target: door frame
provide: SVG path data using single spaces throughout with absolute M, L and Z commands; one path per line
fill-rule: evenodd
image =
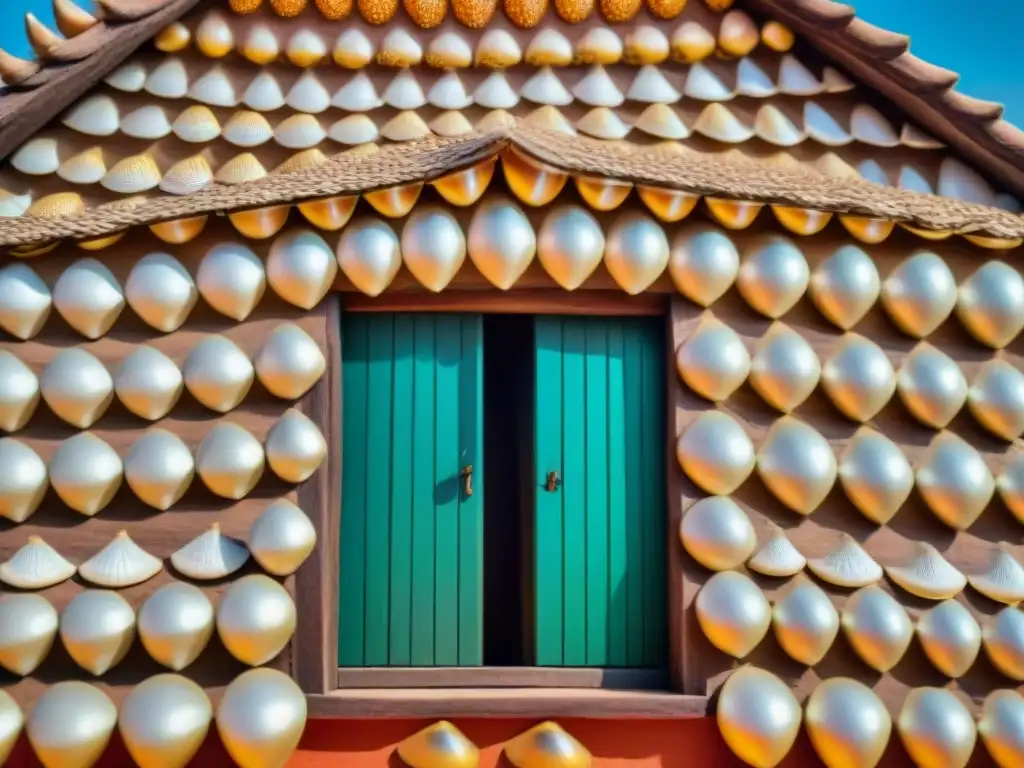
M 683 648 L 694 641 L 684 611 L 684 573 L 677 533 L 684 506 L 675 459 L 676 426 L 673 414 L 678 383 L 675 376 L 673 318 L 682 300 L 666 293 L 644 293 L 634 296 L 611 290 L 583 290 L 568 292 L 558 289 L 516 290 L 450 290 L 436 295 L 424 291 L 387 293 L 375 298 L 356 293 L 332 293 L 313 311 L 322 315 L 326 327 L 328 371 L 300 403 L 301 410 L 319 426 L 328 442 L 329 452 L 323 469 L 298 489 L 298 505 L 308 513 L 318 534 L 319 546 L 291 580 L 298 611 L 298 625 L 290 647 L 293 675 L 306 694 L 329 694 L 339 688 L 452 687 L 632 688 L 665 685 L 675 694 L 700 694 L 698 681 L 692 678 L 694 648 Z M 665 437 L 666 485 L 666 569 L 668 609 L 668 665 L 659 682 L 648 670 L 611 670 L 588 668 L 433 668 L 428 670 L 393 668 L 339 668 L 337 662 L 338 541 L 341 509 L 341 363 L 342 359 L 341 312 L 468 312 L 486 314 L 532 314 L 663 317 L 666 323 L 665 345 L 667 388 Z M 692 716 L 701 705 L 681 700 L 671 708 Z M 692 671 L 684 675 L 684 665 Z

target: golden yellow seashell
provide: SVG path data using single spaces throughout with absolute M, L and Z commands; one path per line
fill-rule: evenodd
M 697 195 L 649 186 L 637 186 L 637 194 L 647 207 L 662 221 L 670 223 L 681 221 L 693 211 L 700 197 Z
M 779 222 L 787 229 L 796 234 L 807 236 L 816 234 L 824 229 L 830 221 L 833 215 L 832 213 L 797 207 L 773 205 L 772 210 Z
M 710 494 L 728 495 L 737 489 L 749 476 L 755 465 L 755 456 L 753 444 L 740 425 L 728 415 L 719 411 L 708 411 L 703 413 L 690 425 L 677 442 L 676 453 L 679 464 L 690 479 Z
M 561 191 L 567 181 L 568 175 L 561 171 L 534 163 L 512 147 L 501 154 L 503 169 L 507 184 L 514 194 L 522 201 L 532 206 L 542 206 L 552 202 Z
M 547 720 L 535 726 L 507 742 L 505 746 L 505 755 L 514 768 L 590 768 L 592 759 L 590 754 L 583 745 L 556 723 Z
M 399 743 L 396 750 L 403 762 L 411 768 L 477 768 L 479 761 L 479 750 L 458 728 L 446 721 L 440 721 L 421 730 Z
M 826 654 L 839 632 L 839 614 L 826 593 L 804 575 L 792 581 L 777 599 L 772 611 L 772 627 L 776 638 L 783 650 L 793 659 L 809 666 L 817 664 Z
M 432 183 L 434 187 L 442 197 L 450 203 L 462 207 L 472 205 L 482 197 L 491 181 L 497 161 L 496 157 L 468 169 L 443 177 Z
M 161 240 L 170 244 L 183 244 L 190 241 L 199 235 L 205 227 L 208 219 L 207 215 L 174 220 L 149 225 L 149 229 Z
M 716 719 L 723 738 L 734 754 L 754 768 L 773 768 L 779 764 L 791 749 L 799 733 L 802 714 L 800 706 L 788 685 L 770 673 L 746 664 L 731 674 L 720 690 Z
M 859 590 L 848 599 L 842 610 L 841 623 L 845 636 L 857 654 L 867 664 L 878 671 L 885 672 L 897 664 L 907 650 L 913 636 L 913 626 L 903 607 L 889 594 L 877 586 L 868 586 Z
M 735 230 L 744 229 L 750 226 L 763 208 L 764 204 L 730 200 L 720 198 L 706 197 L 704 199 L 708 209 L 716 221 L 726 228 Z
M 883 242 L 892 232 L 895 226 L 895 222 L 881 219 L 840 214 L 839 218 L 845 229 L 859 241 L 869 244 L 877 244 Z
M 768 47 L 777 52 L 784 53 L 790 50 L 795 42 L 795 38 L 793 32 L 787 27 L 779 22 L 773 20 L 765 23 L 761 31 L 761 40 Z
M 286 222 L 291 208 L 286 206 L 276 206 L 239 211 L 227 214 L 230 221 L 239 233 L 248 238 L 259 240 L 271 237 L 281 230 Z
M 530 221 L 515 203 L 505 197 L 492 197 L 477 208 L 474 214 L 467 233 L 467 251 L 474 265 L 487 280 L 500 289 L 507 290 L 520 278 L 533 260 L 537 250 L 537 238 Z
M 216 624 L 218 635 L 229 652 L 240 661 L 251 666 L 259 666 L 273 659 L 283 650 L 294 633 L 296 622 L 296 610 L 291 598 L 285 589 L 277 582 L 263 574 L 254 574 L 240 578 L 230 587 L 221 599 L 217 609 Z
M 199 750 L 208 732 L 213 716 L 213 709 L 207 694 L 194 682 L 182 676 L 173 674 L 161 674 L 147 679 L 132 689 L 122 704 L 119 720 L 119 731 L 129 753 L 139 768 L 184 768 Z
M 862 683 L 849 678 L 833 678 L 820 683 L 807 700 L 804 720 L 813 748 L 827 768 L 874 768 L 882 758 L 888 744 L 892 729 L 892 719 L 884 704 L 872 690 Z
M 307 709 L 305 697 L 298 685 L 285 673 L 272 669 L 254 669 L 244 673 L 229 684 L 216 710 L 216 726 L 221 740 L 231 757 L 240 768 L 273 768 L 285 765 L 298 744 L 306 723 Z
M 411 211 L 419 198 L 423 187 L 421 182 L 407 185 L 365 193 L 363 198 L 376 210 L 383 215 L 392 218 L 401 218 Z
M 922 687 L 910 691 L 897 718 L 897 728 L 904 748 L 911 759 L 919 766 L 941 766 L 945 768 L 965 768 L 974 750 L 977 735 L 974 721 L 968 709 L 951 691 L 942 688 Z
M 755 23 L 746 13 L 738 10 L 732 10 L 724 16 L 719 27 L 718 42 L 720 50 L 729 56 L 740 57 L 748 55 L 758 44 L 760 40 L 759 32 Z
M 736 658 L 744 658 L 758 645 L 767 633 L 771 623 L 771 609 L 762 592 L 750 578 L 736 571 L 722 571 L 711 577 L 701 588 L 694 603 L 699 625 L 704 634 L 715 647 Z
M 91 252 L 105 249 L 119 242 L 125 236 L 126 232 L 121 232 L 110 236 L 90 239 L 77 241 L 76 245 L 83 250 Z
M 355 195 L 349 196 L 338 196 L 305 202 L 297 204 L 297 209 L 311 224 L 320 229 L 328 231 L 338 231 L 349 221 L 354 211 L 359 198 Z
M 716 42 L 715 36 L 703 25 L 696 21 L 691 20 L 685 22 L 673 32 L 670 42 L 672 53 L 674 58 L 684 63 L 694 63 L 704 60 L 714 53 Z
M 48 768 L 83 768 L 94 765 L 105 751 L 117 721 L 117 709 L 108 696 L 99 689 L 82 681 L 58 682 L 46 689 L 35 703 L 27 718 L 25 730 L 31 745 L 41 763 Z
M 982 638 L 981 629 L 969 610 L 953 598 L 942 602 L 925 612 L 918 618 L 915 631 L 922 648 L 930 661 L 939 671 L 951 678 L 960 677 L 968 671 L 976 659 L 981 648 Z
M 1007 690 L 997 690 L 990 693 L 985 700 L 977 726 L 977 730 L 990 756 L 1000 768 L 1015 768 L 1024 762 L 1024 697 L 1015 691 Z

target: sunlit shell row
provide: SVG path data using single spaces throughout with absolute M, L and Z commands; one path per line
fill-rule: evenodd
M 723 497 L 735 492 L 755 471 L 772 494 L 790 510 L 803 516 L 814 513 L 838 481 L 849 499 L 868 520 L 883 525 L 897 513 L 915 487 L 935 516 L 952 530 L 965 530 L 974 523 L 998 493 L 1011 513 L 1024 524 L 1024 452 L 1016 451 L 996 479 L 978 450 L 950 431 L 938 432 L 914 468 L 894 441 L 865 425 L 850 439 L 838 458 L 829 442 L 810 425 L 790 415 L 775 421 L 757 450 L 742 427 L 731 416 L 719 411 L 707 411 L 694 420 L 677 440 L 676 453 L 680 466 L 691 480 L 708 493 Z
M 772 768 L 782 762 L 793 746 L 803 723 L 813 748 L 826 768 L 874 768 L 882 759 L 894 729 L 907 755 L 918 768 L 966 768 L 980 741 L 999 768 L 1015 768 L 1024 762 L 1024 744 L 1019 736 L 1024 728 L 1024 697 L 1012 690 L 995 690 L 985 698 L 977 722 L 963 701 L 949 689 L 934 687 L 912 688 L 894 721 L 881 699 L 866 685 L 846 677 L 822 680 L 802 707 L 786 682 L 759 668 L 747 664 L 732 673 L 720 690 L 716 716 L 721 734 L 732 751 L 747 764 L 761 768 Z
M 327 450 L 326 441 L 314 423 L 300 412 L 291 408 L 271 427 L 263 444 L 237 423 L 221 422 L 210 428 L 197 447 L 195 458 L 182 440 L 168 430 L 157 428 L 147 430 L 135 441 L 123 461 L 107 443 L 90 432 L 83 432 L 61 442 L 47 464 L 27 445 L 14 437 L 0 438 L 0 461 L 10 470 L 0 477 L 0 516 L 22 523 L 39 508 L 49 484 L 68 507 L 85 516 L 95 516 L 111 502 L 124 481 L 138 498 L 155 509 L 166 510 L 183 497 L 196 474 L 217 497 L 239 500 L 249 493 L 263 475 L 266 466 L 287 483 L 299 483 L 310 477 L 322 462 Z
M 118 709 L 104 691 L 87 683 L 76 681 L 60 682 L 49 687 L 24 714 L 7 692 L 0 691 L 0 763 L 10 755 L 22 730 L 40 762 L 49 768 L 82 768 L 97 764 L 117 730 L 134 764 L 142 768 L 184 768 L 199 750 L 213 725 L 222 743 L 238 768 L 263 768 L 285 764 L 298 744 L 308 716 L 305 696 L 296 683 L 283 672 L 266 668 L 246 671 L 228 685 L 215 710 L 204 690 L 185 676 L 167 673 L 151 677 L 133 688 Z

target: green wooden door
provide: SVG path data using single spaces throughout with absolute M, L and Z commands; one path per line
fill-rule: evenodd
M 482 399 L 482 323 L 479 315 L 403 314 L 344 314 L 342 331 L 343 387 L 343 467 L 340 535 L 339 662 L 341 666 L 435 666 L 478 665 L 482 663 L 483 528 Z M 472 495 L 466 495 L 461 471 L 472 465 Z
M 537 317 L 535 329 L 535 614 L 535 663 L 548 666 L 657 667 L 666 663 L 666 605 L 664 352 L 662 322 L 648 319 Z M 553 493 L 545 488 L 551 471 L 557 472 L 561 482 Z

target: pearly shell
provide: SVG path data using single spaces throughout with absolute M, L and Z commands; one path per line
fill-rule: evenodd
M 266 266 L 267 281 L 276 293 L 290 303 L 303 309 L 311 309 L 323 298 L 333 283 L 338 267 L 333 251 L 316 232 L 305 229 L 294 229 L 277 238 L 271 246 Z
M 970 444 L 951 432 L 942 432 L 934 438 L 916 471 L 917 489 L 938 519 L 954 530 L 966 530 L 977 520 L 993 497 L 995 490 L 995 481 L 980 455 Z
M 676 352 L 676 367 L 680 377 L 694 392 L 714 402 L 724 401 L 744 383 L 750 370 L 751 360 L 746 348 L 739 336 L 726 324 L 709 314 L 700 321 L 696 328 Z
M 133 138 L 156 140 L 169 135 L 173 130 L 172 124 L 168 119 L 165 109 L 158 105 L 145 105 L 129 113 L 121 119 L 120 128 L 122 133 Z
M 119 124 L 119 112 L 116 102 L 107 94 L 94 94 L 85 97 L 70 108 L 61 121 L 65 126 L 83 134 L 100 137 L 111 136 L 117 132 Z M 155 70 L 149 77 L 153 78 L 157 74 Z
M 61 616 L 59 632 L 63 645 L 73 660 L 81 667 L 95 676 L 102 675 L 122 661 L 134 641 L 136 620 L 135 613 L 127 601 L 116 592 L 105 590 L 86 590 L 79 593 L 68 603 Z
M 605 237 L 596 219 L 588 212 L 578 206 L 561 206 L 549 213 L 539 229 L 537 241 L 537 257 L 548 274 L 564 289 L 573 290 L 581 286 L 600 264 L 605 248 Z
M 1024 327 L 1024 279 L 1012 266 L 1000 261 L 990 261 L 983 265 L 959 287 L 956 311 L 962 323 L 976 339 L 996 349 L 1001 349 L 1010 343 Z
M 784 413 L 789 413 L 807 399 L 815 389 L 820 378 L 821 365 L 813 349 L 799 333 L 784 325 L 777 323 L 771 326 L 769 330 L 759 341 L 750 365 L 749 381 L 754 390 L 768 403 Z
M 914 484 L 914 474 L 911 466 L 897 445 L 881 434 L 867 427 L 862 427 L 855 434 L 841 456 L 838 469 L 840 481 L 847 496 L 864 516 L 877 524 L 885 524 L 899 509 L 909 496 Z
M 274 395 L 289 400 L 296 400 L 306 393 L 321 377 L 326 369 L 326 360 L 317 343 L 300 327 L 290 322 L 276 327 L 270 334 L 255 361 L 255 370 L 262 384 Z
M 193 580 L 207 581 L 221 579 L 239 570 L 249 560 L 249 551 L 241 541 L 222 534 L 218 523 L 214 522 L 211 527 L 170 556 L 170 561 L 177 572 Z
M 1024 614 L 1016 607 L 1009 606 L 1001 610 L 987 621 L 982 632 L 982 642 L 987 655 L 994 667 L 1007 677 L 1018 682 L 1024 680 Z
M 439 292 L 446 287 L 464 263 L 467 248 L 466 239 L 458 223 L 452 215 L 440 208 L 419 209 L 410 216 L 402 230 L 401 241 L 401 252 L 406 267 L 423 286 L 434 292 Z
M 45 495 L 47 487 L 47 469 L 41 458 L 28 446 L 15 438 L 0 438 L 0 465 L 5 469 L 0 476 L 0 516 L 16 523 L 24 522 L 37 510 Z
M 307 707 L 304 693 L 288 675 L 274 669 L 257 669 L 245 672 L 229 684 L 216 710 L 216 725 L 221 740 L 232 759 L 242 768 L 278 768 L 286 764 L 298 744 L 306 723 Z
M 806 565 L 806 559 L 787 538 L 784 532 L 778 525 L 770 524 L 770 538 L 750 558 L 747 562 L 747 568 L 763 575 L 778 577 L 788 577 L 799 573 Z
M 0 268 L 0 329 L 21 340 L 26 340 L 37 334 L 48 318 L 52 304 L 51 292 L 45 282 L 26 264 L 15 262 Z
M 353 222 L 345 229 L 336 251 L 337 261 L 346 277 L 361 291 L 370 296 L 377 296 L 387 288 L 401 267 L 401 254 L 399 241 L 392 228 L 386 223 L 374 218 L 364 217 Z
M 321 82 L 313 71 L 308 70 L 293 84 L 286 97 L 286 104 L 296 111 L 314 114 L 325 111 L 330 107 L 331 95 Z
M 264 575 L 256 574 L 243 577 L 234 583 L 223 596 L 217 609 L 216 624 L 218 635 L 229 652 L 240 661 L 251 666 L 258 666 L 269 662 L 283 650 L 294 633 L 296 622 L 296 609 L 287 591 L 279 583 Z
M 892 719 L 884 704 L 870 688 L 859 681 L 846 677 L 828 679 L 819 684 L 807 701 L 804 720 L 812 746 L 827 768 L 872 768 L 878 764 L 886 750 L 892 730 Z
M 661 225 L 650 218 L 637 213 L 630 213 L 619 217 L 609 229 L 604 252 L 605 265 L 615 282 L 630 295 L 636 295 L 650 287 L 666 268 L 669 261 L 669 244 Z
M 54 173 L 60 167 L 61 163 L 58 140 L 51 138 L 37 138 L 28 141 L 17 150 L 11 158 L 11 166 L 23 174 L 43 176 Z
M 194 661 L 205 648 L 214 631 L 214 610 L 208 598 L 195 586 L 182 582 L 172 582 L 161 587 L 148 597 L 139 610 L 137 624 L 139 637 L 148 654 L 157 662 L 176 671 L 182 670 Z
M 877 344 L 858 334 L 848 333 L 834 353 L 824 364 L 822 370 L 822 385 L 832 402 L 850 419 L 863 422 L 872 419 L 891 399 L 897 388 L 897 379 L 891 363 L 885 353 Z
M 86 429 L 96 422 L 104 413 L 112 400 L 114 395 L 112 378 L 100 361 L 81 348 L 71 347 L 59 353 L 44 367 L 40 376 L 40 389 L 42 397 L 52 411 L 65 421 L 81 429 Z
M 885 672 L 897 664 L 907 650 L 913 636 L 913 627 L 903 607 L 890 595 L 878 587 L 870 586 L 857 591 L 846 602 L 841 613 L 841 622 L 844 633 L 857 655 L 867 664 L 878 671 Z
M 946 427 L 962 407 L 968 397 L 968 384 L 959 367 L 949 356 L 927 342 L 920 342 L 904 361 L 896 376 L 897 390 L 909 411 L 921 422 L 937 429 Z
M 231 79 L 224 69 L 217 65 L 201 76 L 189 87 L 187 94 L 190 98 L 207 105 L 223 107 L 233 107 L 238 105 L 240 100 L 237 95 Z
M 891 580 L 908 592 L 923 599 L 944 600 L 959 594 L 967 584 L 967 578 L 947 561 L 935 547 L 926 542 L 914 542 L 914 554 L 905 565 L 887 566 L 885 571 Z
M 48 768 L 85 768 L 96 764 L 106 749 L 117 722 L 117 709 L 108 696 L 99 689 L 83 682 L 69 681 L 57 683 L 47 688 L 37 700 L 28 715 L 25 730 L 28 740 L 40 762 Z
M 773 768 L 781 762 L 793 746 L 799 733 L 802 713 L 800 706 L 789 685 L 768 672 L 748 664 L 731 673 L 720 690 L 716 718 L 721 735 L 731 750 L 743 761 L 756 768 Z
M 396 752 L 403 762 L 411 768 L 427 768 L 431 766 L 443 766 L 447 768 L 476 768 L 479 760 L 479 749 L 448 721 L 440 721 L 420 730 L 397 745 Z M 517 743 L 523 740 L 521 736 L 512 741 L 512 755 L 521 758 L 516 752 Z M 560 753 L 561 763 L 568 763 L 571 759 Z M 534 747 L 539 746 L 540 738 L 534 738 Z M 528 759 L 534 756 L 529 754 Z
M 162 674 L 147 679 L 135 687 L 123 701 L 119 721 L 119 731 L 132 760 L 141 768 L 185 768 L 201 747 L 208 733 L 213 716 L 213 709 L 209 697 L 196 683 L 180 675 Z
M 84 258 L 76 261 L 62 272 L 53 289 L 53 305 L 70 326 L 88 338 L 97 339 L 110 329 L 120 314 L 125 304 L 125 298 L 113 274 L 105 265 L 93 258 Z
M 123 464 L 117 453 L 105 442 L 90 432 L 82 432 L 60 443 L 49 462 L 48 471 L 51 484 L 63 502 L 72 509 L 86 516 L 93 516 L 107 506 L 121 486 L 123 475 Z
M 138 347 L 122 361 L 113 378 L 114 388 L 118 398 L 127 409 L 138 416 L 153 421 L 166 416 L 177 402 L 183 389 L 183 379 L 180 371 L 170 358 L 152 347 L 142 345 Z
M 689 508 L 682 520 L 679 533 L 682 543 L 687 552 L 704 567 L 714 571 L 721 571 L 736 568 L 749 558 L 757 544 L 755 532 L 745 512 L 733 501 L 726 497 L 715 496 L 702 499 Z
M 266 459 L 271 468 L 281 479 L 291 483 L 299 483 L 309 478 L 322 462 L 327 452 L 327 443 L 317 426 L 307 417 L 299 411 L 293 408 L 285 412 L 269 431 L 265 443 Z
M 124 476 L 133 493 L 150 506 L 162 511 L 167 510 L 182 497 L 190 485 L 194 475 L 194 462 L 188 447 L 173 433 L 163 429 L 150 429 L 145 432 L 132 446 L 124 462 Z
M 76 572 L 76 567 L 65 559 L 39 536 L 31 535 L 25 544 L 21 547 L 6 561 L 0 565 L 0 581 L 16 589 L 42 589 L 65 581 Z
M 314 549 L 317 539 L 316 530 L 304 512 L 288 500 L 281 499 L 271 503 L 250 528 L 247 544 L 252 555 L 264 570 L 276 576 L 290 575 L 301 565 Z
M 677 460 L 687 476 L 708 493 L 719 495 L 729 495 L 742 485 L 754 469 L 755 461 L 754 447 L 742 427 L 727 414 L 717 411 L 706 411 L 696 418 L 678 440 L 676 448 Z
M 81 577 L 95 585 L 112 588 L 121 588 L 141 583 L 153 577 L 162 570 L 162 562 L 139 547 L 129 536 L 125 530 L 120 530 L 110 542 L 88 560 L 79 566 L 78 572 Z
M 206 486 L 214 493 L 222 498 L 239 499 L 251 491 L 263 474 L 265 463 L 263 447 L 251 434 L 237 424 L 222 422 L 208 431 L 199 446 L 196 455 L 196 470 Z
M 251 314 L 265 292 L 266 280 L 263 263 L 253 251 L 243 244 L 228 242 L 214 246 L 202 259 L 196 277 L 197 288 L 206 302 L 218 312 L 237 321 L 242 321 Z
M 984 364 L 978 372 L 967 392 L 968 407 L 976 419 L 989 431 L 1006 440 L 1016 440 L 1024 431 L 1024 376 L 1018 368 L 1005 360 L 997 358 Z
M 593 758 L 583 745 L 556 723 L 547 720 L 535 726 L 505 743 L 504 757 L 513 768 L 537 768 L 556 765 L 566 768 L 590 768 Z
M 771 608 L 758 586 L 746 576 L 735 571 L 722 571 L 711 577 L 701 588 L 695 600 L 695 609 L 699 624 L 704 634 L 715 647 L 736 658 L 744 658 L 759 644 L 768 631 L 771 621 Z
M 30 594 L 9 593 L 0 595 L 0 666 L 12 674 L 23 677 L 32 673 L 49 654 L 58 630 L 58 614 L 51 604 L 40 595 Z
M 911 690 L 907 696 L 897 719 L 897 728 L 904 748 L 912 760 L 919 766 L 937 765 L 946 768 L 965 768 L 974 750 L 976 742 L 976 728 L 971 714 L 961 701 L 949 690 L 931 687 L 922 687 Z
M 863 587 L 876 583 L 883 578 L 883 570 L 860 545 L 857 541 L 844 532 L 839 543 L 823 557 L 810 558 L 807 563 L 808 568 L 822 580 L 840 587 L 849 588 Z
M 818 310 L 831 322 L 844 330 L 854 327 L 867 313 L 880 296 L 881 284 L 878 272 L 872 259 L 858 246 L 844 245 L 816 268 L 810 277 L 810 295 Z
M 248 357 L 227 337 L 220 335 L 208 335 L 189 354 L 183 365 L 183 376 L 185 385 L 198 402 L 214 411 L 225 413 L 238 406 L 248 393 L 254 380 L 254 369 Z
M 533 260 L 537 250 L 537 237 L 530 222 L 520 208 L 508 198 L 493 198 L 482 203 L 475 211 L 467 233 L 467 251 L 474 265 L 486 279 L 501 290 L 509 290 L 522 275 Z
M 782 238 L 772 237 L 744 256 L 737 277 L 737 286 L 742 296 L 752 308 L 771 318 L 778 318 L 793 308 L 808 287 L 809 281 L 809 268 L 800 250 L 790 242 Z
M 739 255 L 735 245 L 726 234 L 716 229 L 703 229 L 691 234 L 680 234 L 673 241 L 668 268 L 677 290 L 692 301 L 704 307 L 710 306 L 732 286 L 739 272 Z
M 968 581 L 974 589 L 993 600 L 1014 606 L 1024 599 L 1024 567 L 1006 550 L 1001 546 L 992 549 L 987 570 L 982 573 L 968 575 Z
M 941 672 L 951 678 L 961 677 L 971 668 L 981 648 L 982 638 L 981 629 L 969 610 L 955 600 L 949 599 L 923 613 L 917 621 L 916 634 L 925 653 L 933 665 Z
M 0 691 L 0 764 L 5 764 L 16 745 L 24 726 L 24 716 L 20 708 L 7 691 Z
M 271 73 L 265 70 L 260 72 L 248 85 L 242 96 L 242 103 L 251 109 L 261 112 L 267 112 L 276 110 L 285 105 L 285 98 L 277 81 Z
M 814 429 L 793 417 L 787 416 L 777 421 L 770 430 L 758 454 L 757 471 L 773 495 L 793 511 L 804 515 L 811 514 L 822 502 L 831 490 L 837 475 L 837 465 L 835 456 L 829 443 Z
M 899 328 L 909 335 L 919 338 L 929 335 L 941 325 L 952 311 L 957 300 L 957 287 L 952 273 L 941 257 L 931 252 L 921 251 L 901 263 L 884 281 L 881 294 L 883 306 Z
M 1015 451 L 1010 455 L 1005 467 L 997 479 L 996 484 L 1001 498 L 1012 514 L 1020 521 L 1024 522 L 1024 451 Z
M 772 625 L 776 639 L 785 652 L 796 661 L 809 666 L 817 664 L 826 654 L 839 632 L 839 614 L 826 593 L 804 575 L 793 581 L 777 599 L 772 612 Z
M 140 259 L 130 273 L 125 286 L 125 293 L 128 303 L 139 317 L 150 326 L 165 333 L 178 329 L 185 321 L 198 299 L 198 292 L 190 274 L 178 260 L 166 253 L 151 253 Z
M 977 726 L 977 730 L 990 756 L 1000 768 L 1013 768 L 1024 761 L 1024 697 L 1014 691 L 1006 690 L 997 690 L 990 693 L 985 700 Z

